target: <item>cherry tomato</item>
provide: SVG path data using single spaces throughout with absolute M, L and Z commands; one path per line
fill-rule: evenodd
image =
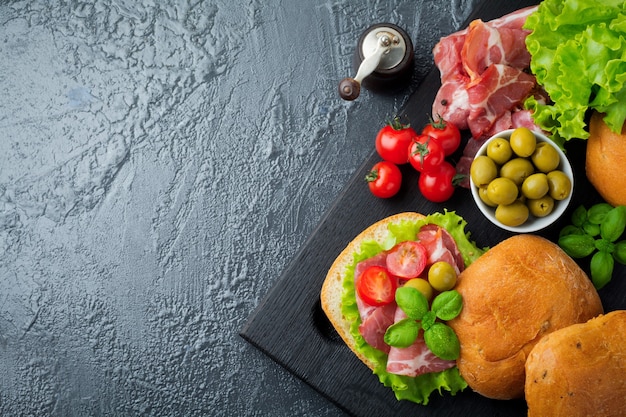
M 426 265 L 428 257 L 426 249 L 421 243 L 413 241 L 406 241 L 398 244 L 389 252 L 386 258 L 386 266 L 390 273 L 401 278 L 415 278 L 423 271 Z
M 456 151 L 460 145 L 461 139 L 461 133 L 457 126 L 452 123 L 447 122 L 440 116 L 438 116 L 438 121 L 431 120 L 429 124 L 424 127 L 422 133 L 431 136 L 438 142 L 439 142 L 444 150 L 446 156 L 450 155 Z
M 408 149 L 412 142 L 412 140 L 417 134 L 415 130 L 407 124 L 403 124 L 397 116 L 392 121 L 382 128 L 378 133 L 375 142 L 375 146 L 378 153 L 383 160 L 389 161 L 399 165 L 404 164 L 408 162 Z
M 363 272 L 357 281 L 356 286 L 356 290 L 363 301 L 372 306 L 379 306 L 388 304 L 395 300 L 395 293 L 397 286 L 397 279 L 390 274 L 384 267 L 378 266 L 371 266 Z
M 400 190 L 402 179 L 402 174 L 397 165 L 387 161 L 382 161 L 375 164 L 370 172 L 365 177 L 370 190 L 376 197 L 383 198 L 389 198 L 396 194 Z
M 444 161 L 445 157 L 444 149 L 442 147 L 435 139 L 427 135 L 417 135 L 409 148 L 409 163 L 417 170 L 421 172 L 432 170 Z
M 419 188 L 424 197 L 433 202 L 443 202 L 449 199 L 453 194 L 455 189 L 456 173 L 455 167 L 447 161 L 443 161 L 437 168 L 432 171 L 421 173 L 418 182 Z

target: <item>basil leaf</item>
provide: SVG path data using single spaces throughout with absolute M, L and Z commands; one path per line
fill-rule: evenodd
M 596 289 L 600 289 L 606 285 L 611 279 L 614 266 L 614 259 L 610 253 L 599 251 L 593 255 L 590 264 L 591 275 L 592 281 Z
M 453 329 L 443 323 L 437 322 L 432 325 L 428 330 L 424 332 L 424 339 L 428 348 L 438 357 L 445 360 L 455 360 L 459 357 L 460 351 L 460 343 Z
M 587 213 L 587 218 L 589 222 L 593 224 L 600 225 L 609 211 L 613 209 L 613 206 L 607 203 L 600 203 L 594 205 L 590 207 Z
M 573 234 L 560 237 L 557 244 L 572 258 L 583 258 L 591 254 L 595 249 L 595 240 L 593 237 L 586 234 Z
M 463 304 L 461 294 L 455 290 L 449 290 L 441 293 L 434 298 L 431 309 L 440 320 L 451 320 L 460 314 Z
M 584 223 L 587 219 L 587 211 L 583 205 L 580 205 L 572 214 L 572 223 L 573 225 L 578 227 L 582 227 Z
M 421 322 L 422 324 L 422 329 L 426 331 L 427 330 L 436 322 L 436 318 L 437 318 L 434 312 L 430 311 L 428 311 L 423 317 Z
M 572 225 L 567 225 L 560 231 L 559 236 L 560 237 L 572 234 L 585 234 L 585 231 L 583 230 L 579 227 Z
M 586 221 L 583 225 L 582 230 L 587 234 L 593 237 L 600 235 L 600 226 L 599 224 L 595 224 L 589 221 Z
M 417 338 L 420 328 L 419 324 L 413 319 L 408 318 L 399 321 L 390 326 L 386 331 L 384 337 L 384 342 L 390 346 L 401 348 L 409 347 L 414 343 Z
M 414 320 L 421 320 L 424 315 L 428 310 L 428 301 L 424 295 L 414 287 L 401 287 L 396 290 L 395 298 L 398 305 L 408 317 Z
M 611 242 L 605 239 L 601 238 L 600 239 L 596 239 L 594 243 L 596 248 L 600 251 L 609 253 L 613 253 L 615 245 Z
M 626 265 L 626 240 L 615 243 L 614 250 L 612 254 L 615 260 L 621 264 L 622 264 Z
M 626 226 L 626 206 L 616 206 L 607 213 L 600 225 L 600 234 L 602 238 L 614 243 L 623 233 Z

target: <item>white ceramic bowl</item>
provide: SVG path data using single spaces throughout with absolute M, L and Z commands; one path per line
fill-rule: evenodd
M 560 163 L 557 169 L 563 171 L 569 178 L 572 185 L 572 189 L 568 197 L 564 200 L 556 201 L 553 211 L 545 217 L 535 217 L 531 214 L 526 222 L 518 226 L 510 226 L 503 224 L 496 219 L 495 214 L 495 208 L 489 206 L 482 201 L 478 193 L 478 187 L 470 180 L 470 187 L 473 198 L 476 204 L 485 217 L 490 220 L 493 224 L 501 228 L 512 232 L 521 233 L 531 233 L 546 228 L 562 216 L 571 201 L 574 185 L 574 178 L 572 169 L 569 161 L 563 151 L 552 141 L 544 135 L 537 132 L 533 132 L 538 142 L 546 142 L 556 149 L 560 157 Z M 487 140 L 479 149 L 476 156 L 486 155 L 487 151 L 487 146 L 496 138 L 502 138 L 509 139 L 514 129 L 510 129 L 498 133 Z

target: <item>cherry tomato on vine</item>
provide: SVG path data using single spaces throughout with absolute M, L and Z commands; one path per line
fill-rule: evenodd
M 389 198 L 396 194 L 400 189 L 402 181 L 402 174 L 398 166 L 391 162 L 387 161 L 382 161 L 375 164 L 370 172 L 366 176 L 365 178 L 368 183 L 369 188 L 373 195 L 380 198 Z
M 356 291 L 363 301 L 372 306 L 379 306 L 388 304 L 395 300 L 395 293 L 397 286 L 397 279 L 390 274 L 384 267 L 378 266 L 371 266 L 361 274 L 356 283 Z
M 415 137 L 409 148 L 409 163 L 419 172 L 431 171 L 439 165 L 445 160 L 445 153 L 443 148 L 440 143 L 430 136 L 422 134 Z
M 434 121 L 431 117 L 430 123 L 423 128 L 422 133 L 431 136 L 438 142 L 439 142 L 444 150 L 446 156 L 450 155 L 456 151 L 460 145 L 461 139 L 461 134 L 457 126 L 452 123 L 447 122 L 440 116 L 438 116 L 438 120 Z
M 431 171 L 421 173 L 418 182 L 419 189 L 424 197 L 433 202 L 443 202 L 451 198 L 455 191 L 457 176 L 456 169 L 452 164 L 447 161 L 443 161 L 438 167 Z
M 383 160 L 389 161 L 399 165 L 404 164 L 408 162 L 407 151 L 413 139 L 417 134 L 415 130 L 407 124 L 403 124 L 398 117 L 394 117 L 394 119 L 381 129 L 378 133 L 375 142 L 375 146 L 378 153 Z

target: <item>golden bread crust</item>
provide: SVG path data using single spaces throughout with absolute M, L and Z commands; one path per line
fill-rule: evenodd
M 526 363 L 526 371 L 525 394 L 529 410 L 528 417 L 538 417 L 542 416 L 561 417 L 591 416 L 598 417 L 616 417 L 624 415 L 624 399 L 626 395 L 626 310 L 618 310 L 594 318 L 585 323 L 572 325 L 547 335 L 531 350 Z
M 602 119 L 604 115 L 595 111 L 590 119 L 589 130 L 590 135 L 587 141 L 586 160 L 586 175 L 593 186 L 606 201 L 613 205 L 626 205 L 626 177 L 623 173 L 623 168 L 626 164 L 626 124 L 623 128 L 621 134 L 613 133 Z

